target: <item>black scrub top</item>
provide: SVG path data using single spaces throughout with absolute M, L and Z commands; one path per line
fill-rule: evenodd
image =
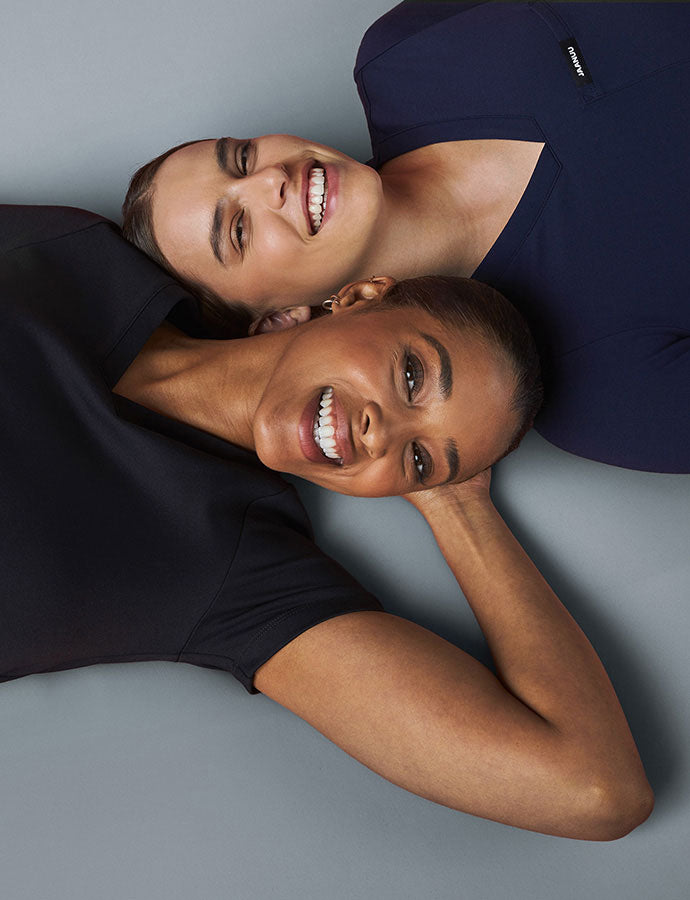
M 254 671 L 287 642 L 316 623 L 346 612 L 381 609 L 379 603 L 315 546 L 307 516 L 293 488 L 261 464 L 253 454 L 209 434 L 164 417 L 112 393 L 112 389 L 155 328 L 169 313 L 193 321 L 195 302 L 176 282 L 121 237 L 116 226 L 86 211 L 65 208 L 0 206 L 0 342 L 2 347 L 0 505 L 0 680 L 103 662 L 173 660 L 228 670 L 252 693 Z

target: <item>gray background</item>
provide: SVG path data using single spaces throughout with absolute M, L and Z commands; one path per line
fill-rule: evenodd
M 621 842 L 598 845 L 540 836 L 448 811 L 390 785 L 356 763 L 299 720 L 262 696 L 250 697 L 226 674 L 165 663 L 108 666 L 22 679 L 0 687 L 0 880 L 6 900 L 224 898 L 369 900 L 375 898 L 514 900 L 568 898 L 686 898 L 690 881 L 689 712 L 690 478 L 621 471 L 572 457 L 533 435 L 495 473 L 495 497 L 506 518 L 593 641 L 619 692 L 657 796 L 657 809 L 646 824 Z M 350 74 L 359 38 L 367 25 L 388 7 L 390 0 L 348 0 L 327 4 L 313 0 L 122 0 L 118 3 L 95 0 L 0 0 L 0 202 L 80 204 L 116 218 L 128 177 L 139 164 L 177 141 L 226 133 L 244 136 L 284 130 L 316 139 L 367 159 L 366 130 Z M 347 565 L 394 610 L 428 625 L 468 649 L 485 655 L 480 635 L 422 519 L 402 500 L 363 501 L 339 498 L 309 487 L 302 490 L 323 545 Z

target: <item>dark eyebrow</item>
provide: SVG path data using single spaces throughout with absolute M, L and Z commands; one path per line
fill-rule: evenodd
M 453 387 L 453 378 L 452 367 L 449 354 L 443 344 L 442 344 L 432 336 L 425 333 L 420 333 L 422 337 L 432 346 L 439 356 L 440 366 L 440 371 L 439 386 L 443 399 L 447 400 L 451 395 Z
M 222 198 L 218 200 L 215 208 L 209 236 L 211 248 L 215 256 L 221 264 L 226 265 L 221 251 L 222 242 L 222 228 L 224 216 L 225 203 Z
M 444 345 L 432 336 L 425 333 L 420 333 L 422 337 L 431 345 L 438 354 L 440 366 L 439 389 L 444 400 L 448 399 L 451 395 L 453 387 L 453 373 L 449 354 Z M 449 473 L 443 484 L 451 482 L 457 478 L 459 470 L 459 456 L 456 443 L 452 438 L 446 441 L 445 450 Z
M 230 138 L 224 137 L 217 140 L 215 146 L 215 155 L 218 166 L 224 173 L 229 174 L 228 169 L 228 149 L 230 142 Z
M 225 261 L 222 254 L 223 240 L 222 229 L 224 214 L 225 202 L 221 197 L 216 204 L 209 235 L 210 243 L 214 255 L 221 264 L 225 265 Z M 215 144 L 215 156 L 218 167 L 225 173 L 229 173 L 228 166 L 228 149 L 230 142 L 229 138 L 225 137 L 217 140 Z

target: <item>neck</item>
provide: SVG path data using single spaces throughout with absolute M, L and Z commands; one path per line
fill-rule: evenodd
M 431 145 L 409 152 L 386 163 L 380 173 L 383 186 L 384 207 L 379 237 L 366 262 L 367 270 L 390 273 L 398 279 L 431 273 L 469 277 L 488 252 L 517 206 L 536 165 L 542 145 L 528 142 L 493 140 L 468 140 Z
M 286 333 L 267 334 L 240 340 L 200 340 L 191 338 L 167 323 L 163 323 L 152 335 L 114 388 L 114 392 L 157 412 L 215 435 L 249 450 L 255 450 L 252 423 L 271 370 L 273 357 L 280 352 Z

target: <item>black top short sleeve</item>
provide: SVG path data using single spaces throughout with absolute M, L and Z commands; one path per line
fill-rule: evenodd
M 294 490 L 247 451 L 113 394 L 111 389 L 153 331 L 171 310 L 195 303 L 177 283 L 122 238 L 113 223 L 76 210 L 0 207 L 0 338 L 1 346 L 0 417 L 4 423 L 0 474 L 0 679 L 96 663 L 156 659 L 190 662 L 229 670 L 252 692 L 255 668 L 303 630 L 334 615 L 382 607 L 314 544 L 307 516 Z

